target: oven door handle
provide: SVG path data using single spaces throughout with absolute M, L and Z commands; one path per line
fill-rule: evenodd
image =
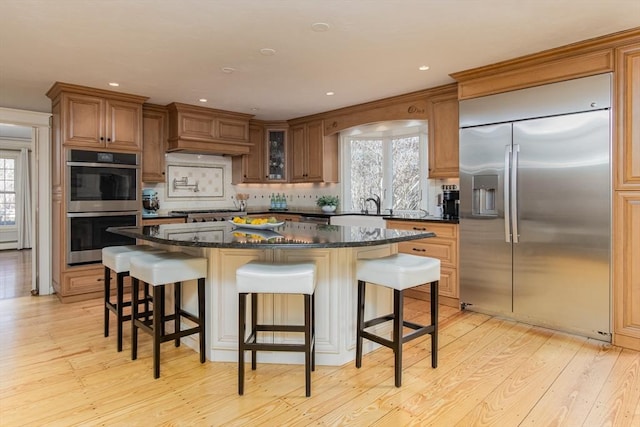
M 67 218 L 86 217 L 92 217 L 115 216 L 138 215 L 139 211 L 117 211 L 115 212 L 91 212 L 71 213 L 67 213 Z
M 132 165 L 117 163 L 103 163 L 81 162 L 72 162 L 68 161 L 66 166 L 71 166 L 94 167 L 112 168 L 123 169 L 138 169 L 140 165 Z

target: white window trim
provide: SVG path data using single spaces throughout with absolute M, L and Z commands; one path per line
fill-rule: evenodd
M 426 212 L 429 208 L 428 197 L 429 193 L 428 168 L 428 130 L 425 123 L 420 130 L 408 132 L 405 128 L 393 129 L 381 132 L 376 136 L 367 134 L 365 137 L 373 139 L 382 139 L 386 157 L 390 158 L 391 152 L 391 145 L 389 142 L 394 137 L 412 136 L 418 134 L 419 138 L 419 162 L 420 184 L 420 209 Z M 343 206 L 352 206 L 351 193 L 351 153 L 349 140 L 360 137 L 360 135 L 348 132 L 340 132 L 341 180 L 341 189 Z M 381 207 L 382 212 L 387 212 L 391 207 L 392 200 L 386 194 L 392 194 L 391 183 L 390 179 L 393 173 L 390 163 L 383 170 L 383 180 L 386 186 L 380 196 L 382 200 Z

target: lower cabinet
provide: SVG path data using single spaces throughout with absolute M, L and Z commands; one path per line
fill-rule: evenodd
M 398 221 L 389 220 L 386 228 L 409 230 L 431 231 L 435 233 L 436 237 L 398 243 L 398 252 L 440 259 L 441 263 L 441 275 L 439 285 L 439 291 L 440 303 L 446 305 L 458 308 L 459 304 L 458 254 L 458 224 L 428 222 Z M 421 299 L 429 299 L 429 285 L 425 285 L 406 291 L 406 295 Z
M 614 198 L 613 263 L 613 299 L 614 315 L 613 344 L 623 347 L 640 351 L 640 289 L 640 243 L 638 237 L 640 233 L 640 191 L 617 191 Z

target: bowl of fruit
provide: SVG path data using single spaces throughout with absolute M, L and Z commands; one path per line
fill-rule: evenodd
M 275 217 L 263 218 L 239 217 L 235 217 L 231 220 L 229 220 L 230 223 L 240 228 L 255 229 L 272 229 L 279 226 L 283 225 L 285 223 L 282 221 L 278 221 Z

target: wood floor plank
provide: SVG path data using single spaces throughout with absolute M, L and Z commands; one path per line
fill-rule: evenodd
M 439 368 L 431 369 L 429 335 L 406 344 L 404 353 L 403 385 L 400 389 L 393 386 L 393 353 L 384 348 L 365 355 L 361 370 L 352 363 L 337 367 L 319 366 L 312 376 L 312 397 L 304 398 L 304 378 L 302 365 L 259 364 L 255 372 L 247 365 L 245 395 L 237 396 L 237 367 L 235 363 L 199 363 L 197 353 L 185 346 L 176 349 L 170 342 L 162 345 L 161 378 L 153 380 L 150 337 L 141 335 L 138 361 L 130 360 L 130 330 L 125 327 L 125 351 L 115 352 L 115 336 L 102 337 L 102 300 L 60 304 L 54 296 L 26 297 L 0 301 L 0 338 L 5 343 L 0 350 L 0 424 L 4 427 L 31 425 L 63 426 L 76 425 L 176 426 L 181 425 L 317 426 L 344 425 L 368 426 L 449 425 L 459 422 L 469 425 L 544 425 L 549 424 L 635 426 L 640 418 L 640 353 L 511 321 L 445 307 L 440 311 Z M 408 299 L 406 315 L 416 322 L 429 321 L 424 302 Z
M 585 421 L 585 425 L 639 426 L 636 422 L 640 417 L 640 353 L 624 349 L 620 353 L 615 365 L 600 392 L 595 403 Z

